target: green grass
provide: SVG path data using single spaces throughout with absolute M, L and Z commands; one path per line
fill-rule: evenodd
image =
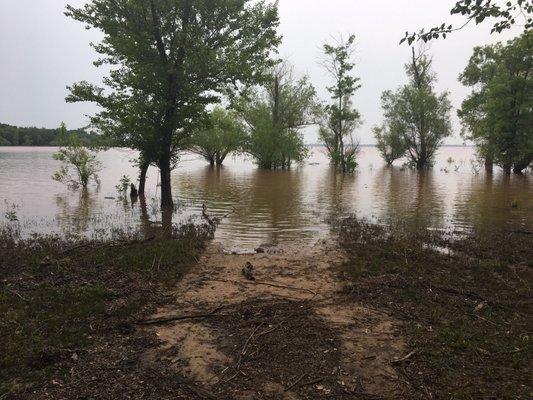
M 415 235 L 398 228 L 377 226 L 348 218 L 340 229 L 341 242 L 350 257 L 343 267 L 352 280 L 350 289 L 355 298 L 376 308 L 386 310 L 404 322 L 404 333 L 411 349 L 417 352 L 413 358 L 398 367 L 399 374 L 409 383 L 412 398 L 427 398 L 430 392 L 435 398 L 458 399 L 497 398 L 508 399 L 530 399 L 532 394 L 530 375 L 532 318 L 532 284 L 533 238 L 529 235 L 495 232 L 489 237 L 474 236 L 458 241 L 452 241 L 436 234 L 419 232 Z M 449 248 L 453 251 L 447 255 L 430 249 L 432 244 Z
M 0 395 L 22 396 L 42 381 L 68 374 L 69 361 L 76 353 L 113 339 L 114 335 L 163 301 L 166 287 L 173 284 L 201 251 L 211 232 L 190 226 L 186 226 L 169 238 L 158 237 L 147 241 L 122 241 L 102 243 L 68 243 L 52 238 L 34 238 L 30 241 L 18 242 L 8 236 L 0 237 L 0 338 Z

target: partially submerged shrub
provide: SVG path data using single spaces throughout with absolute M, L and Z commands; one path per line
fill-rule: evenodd
M 62 124 L 60 130 L 60 136 L 62 144 L 58 152 L 53 155 L 53 158 L 61 162 L 60 169 L 53 174 L 52 179 L 65 184 L 71 187 L 76 188 L 81 186 L 85 189 L 92 179 L 98 185 L 99 181 L 98 173 L 101 169 L 101 163 L 97 158 L 96 152 L 85 147 L 81 142 L 76 134 L 71 134 L 69 138 L 66 138 L 66 125 Z
M 115 187 L 117 191 L 119 194 L 123 194 L 127 192 L 128 188 L 129 188 L 131 183 L 131 178 L 130 180 L 129 176 L 123 175 L 120 180 L 119 185 L 118 183 Z

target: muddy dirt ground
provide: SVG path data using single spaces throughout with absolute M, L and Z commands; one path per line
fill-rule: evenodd
M 346 282 L 338 265 L 343 261 L 343 254 L 334 242 L 323 240 L 312 245 L 297 243 L 280 246 L 265 246 L 252 254 L 227 254 L 216 242 L 210 245 L 197 264 L 188 272 L 171 293 L 175 299 L 152 316 L 144 329 L 154 330 L 162 345 L 144 355 L 146 363 L 170 362 L 176 373 L 196 383 L 193 390 L 199 398 L 226 399 L 243 399 L 390 398 L 402 397 L 402 383 L 391 362 L 406 355 L 408 351 L 400 334 L 400 323 L 389 315 L 357 304 L 345 293 Z

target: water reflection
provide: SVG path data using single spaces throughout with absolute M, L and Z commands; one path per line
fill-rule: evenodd
M 330 166 L 322 172 L 318 181 L 318 187 L 315 189 L 316 193 L 316 205 L 320 207 L 315 210 L 315 215 L 320 216 L 325 213 L 326 220 L 330 221 L 334 221 L 341 216 L 352 212 L 357 209 L 357 184 L 358 174 L 340 174 Z
M 96 208 L 99 204 L 98 199 L 99 187 L 92 189 L 87 189 L 75 191 L 76 197 L 69 193 L 69 195 L 56 195 L 55 200 L 57 207 L 57 221 L 59 226 L 66 236 L 78 236 L 82 233 L 88 230 L 96 213 Z
M 377 219 L 396 224 L 401 223 L 413 229 L 429 227 L 440 227 L 444 225 L 444 196 L 436 181 L 433 171 L 424 171 L 420 172 L 406 171 L 394 166 L 382 166 L 377 172 L 373 184 L 373 197 L 376 204 L 376 215 Z
M 178 207 L 173 215 L 161 215 L 158 205 L 156 168 L 149 171 L 146 199 L 119 198 L 115 188 L 122 175 L 136 176 L 137 171 L 129 162 L 136 154 L 126 150 L 112 150 L 99 154 L 104 166 L 101 188 L 92 187 L 86 192 L 69 190 L 49 178 L 59 165 L 52 158 L 53 148 L 0 148 L 0 208 L 0 217 L 15 204 L 22 234 L 29 236 L 32 232 L 64 235 L 105 236 L 113 229 L 126 232 L 139 232 L 146 238 L 158 231 L 168 231 L 173 224 L 201 216 L 202 205 L 206 205 L 208 214 L 223 219 L 215 238 L 228 248 L 250 248 L 265 242 L 279 242 L 303 237 L 316 238 L 329 233 L 329 225 L 325 222 L 353 212 L 361 217 L 399 221 L 413 227 L 452 227 L 464 230 L 499 227 L 519 224 L 527 228 L 533 225 L 533 185 L 530 177 L 504 176 L 497 172 L 492 175 L 474 174 L 468 167 L 475 150 L 471 148 L 442 148 L 433 171 L 420 172 L 384 167 L 375 148 L 365 147 L 361 152 L 358 171 L 352 175 L 335 174 L 321 150 L 314 149 L 308 164 L 285 171 L 260 171 L 248 160 L 239 156 L 228 159 L 224 167 L 211 167 L 194 157 L 184 158 L 172 176 L 173 189 Z M 445 161 L 450 157 L 459 162 L 457 171 Z
M 486 175 L 473 176 L 470 181 L 464 183 L 464 187 L 456 196 L 454 203 L 454 220 L 457 227 L 463 229 L 469 229 L 474 228 L 481 231 L 506 225 L 511 221 L 513 227 L 521 227 L 529 230 L 533 225 L 533 209 L 531 176 L 508 176 L 501 174 L 484 174 Z

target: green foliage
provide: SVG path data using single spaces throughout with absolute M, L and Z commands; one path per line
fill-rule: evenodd
M 189 150 L 202 156 L 212 165 L 222 165 L 227 155 L 232 152 L 237 151 L 242 149 L 245 138 L 244 127 L 234 114 L 219 107 L 215 107 L 210 114 L 206 123 L 196 129 L 192 132 L 189 144 Z
M 391 129 L 391 127 L 384 124 L 385 125 L 373 127 L 373 131 L 376 142 L 376 147 L 388 165 L 392 165 L 394 161 L 404 156 L 406 151 L 405 141 L 403 139 L 399 134 Z
M 416 40 L 420 40 L 427 42 L 433 39 L 444 38 L 451 33 L 462 29 L 473 21 L 476 25 L 482 23 L 489 18 L 496 20 L 492 26 L 491 33 L 500 33 L 516 25 L 522 26 L 526 32 L 533 27 L 533 3 L 529 0 L 521 0 L 507 1 L 504 5 L 500 5 L 492 0 L 461 0 L 456 2 L 449 14 L 454 15 L 461 14 L 459 15 L 466 17 L 466 21 L 459 27 L 455 27 L 450 24 L 443 23 L 439 26 L 431 28 L 427 31 L 423 29 L 417 33 L 412 33 L 406 32 L 404 38 L 401 39 L 400 44 L 406 42 L 409 46 Z
M 533 160 L 533 79 L 532 75 L 533 57 L 533 32 L 528 32 L 504 45 L 500 44 L 476 47 L 467 66 L 459 78 L 464 85 L 472 87 L 472 93 L 464 100 L 458 113 L 465 128 L 462 133 L 464 138 L 475 142 L 481 156 L 491 159 L 508 173 L 512 167 L 515 172 L 519 172 L 526 168 Z
M 51 129 L 31 127 L 18 127 L 5 124 L 0 124 L 0 146 L 55 146 L 59 145 L 59 141 L 60 129 Z M 80 141 L 86 145 L 93 145 L 98 139 L 98 135 L 92 132 L 88 132 L 83 129 L 77 129 L 79 130 L 69 131 L 68 134 L 76 134 Z
M 73 85 L 68 101 L 95 101 L 103 110 L 92 117 L 92 123 L 118 140 L 142 151 L 147 159 L 155 158 L 161 171 L 161 199 L 163 207 L 173 204 L 170 182 L 172 157 L 185 143 L 188 134 L 205 111 L 206 105 L 219 102 L 221 91 L 235 87 L 237 83 L 254 84 L 263 79 L 263 71 L 274 64 L 269 55 L 281 41 L 276 32 L 278 22 L 277 3 L 269 4 L 264 1 L 238 0 L 182 0 L 178 1 L 158 0 L 93 0 L 81 8 L 67 6 L 67 15 L 103 33 L 103 40 L 93 48 L 102 56 L 95 65 L 109 64 L 111 71 L 104 81 L 106 89 L 84 82 Z
M 117 191 L 120 194 L 125 194 L 130 186 L 131 182 L 131 180 L 128 176 L 124 175 L 123 175 L 120 180 L 119 185 L 118 183 L 115 187 Z
M 352 96 L 362 86 L 358 83 L 360 79 L 351 75 L 354 65 L 351 59 L 354 48 L 355 35 L 351 35 L 346 42 L 342 40 L 334 46 L 327 44 L 323 45 L 325 58 L 323 65 L 334 81 L 334 85 L 327 88 L 331 95 L 332 103 L 325 108 L 319 131 L 319 138 L 326 147 L 332 164 L 338 169 L 344 172 L 351 172 L 356 168 L 357 164 L 355 160 L 358 152 L 358 146 L 351 135 L 359 124 L 361 117 L 359 113 L 352 105 Z
M 431 166 L 436 152 L 444 139 L 452 133 L 450 118 L 450 112 L 451 106 L 447 92 L 437 95 L 434 90 L 435 75 L 431 69 L 431 60 L 421 51 L 417 56 L 413 48 L 411 62 L 405 66 L 410 82 L 396 91 L 385 91 L 382 95 L 382 106 L 389 135 L 395 135 L 394 140 L 403 142 L 409 162 L 414 167 L 420 170 Z
M 96 153 L 83 145 L 75 134 L 71 134 L 68 138 L 65 124 L 62 123 L 59 136 L 63 145 L 58 152 L 53 155 L 54 159 L 60 161 L 61 165 L 59 170 L 55 172 L 52 178 L 57 181 L 68 185 L 75 188 L 81 185 L 85 189 L 87 186 L 91 179 L 99 185 L 99 180 L 98 173 L 101 168 L 101 164 L 97 157 Z
M 272 71 L 262 88 L 249 89 L 248 93 L 235 101 L 235 107 L 245 122 L 247 130 L 244 151 L 253 157 L 260 168 L 270 169 L 275 168 L 289 168 L 293 162 L 302 162 L 308 155 L 308 150 L 304 143 L 300 129 L 313 123 L 317 110 L 316 93 L 307 76 L 297 79 L 293 78 L 292 69 L 286 64 L 282 64 Z

